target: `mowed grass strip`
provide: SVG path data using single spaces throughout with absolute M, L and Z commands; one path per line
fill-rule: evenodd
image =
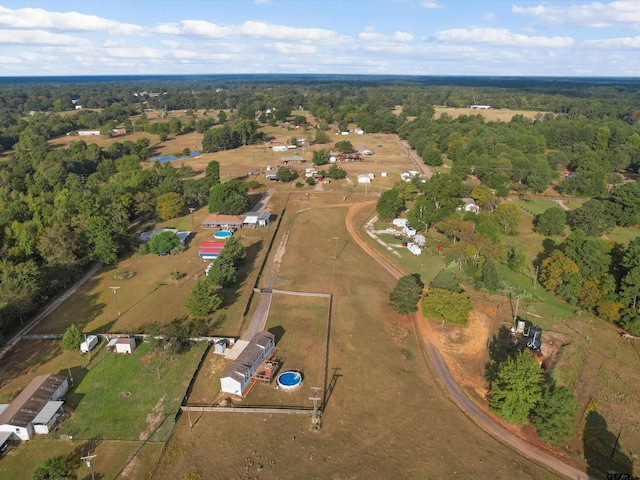
M 172 421 L 180 405 L 193 372 L 206 347 L 204 343 L 193 344 L 188 350 L 170 359 L 165 352 L 150 354 L 149 345 L 143 342 L 131 355 L 108 353 L 103 349 L 94 357 L 84 378 L 67 394 L 67 400 L 73 411 L 71 417 L 64 422 L 57 433 L 70 435 L 77 439 L 97 438 L 127 440 L 164 440 L 172 428 Z
M 327 318 L 329 309 L 329 297 L 307 297 L 281 294 L 273 294 L 266 328 L 276 336 L 275 356 L 285 359 L 280 372 L 291 370 L 300 371 L 304 377 L 302 387 L 292 393 L 276 390 L 276 380 L 269 384 L 258 382 L 247 396 L 247 403 L 254 405 L 292 406 L 309 407 L 310 387 L 322 387 L 324 383 L 324 361 L 326 349 Z

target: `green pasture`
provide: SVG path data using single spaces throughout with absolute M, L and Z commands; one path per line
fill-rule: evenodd
M 516 204 L 526 212 L 534 216 L 536 216 L 544 212 L 550 208 L 559 205 L 553 201 L 545 200 L 514 200 L 510 203 Z
M 56 437 L 65 434 L 77 439 L 95 438 L 142 441 L 147 440 L 166 440 L 172 427 L 172 423 L 181 403 L 192 373 L 195 369 L 206 347 L 204 343 L 195 343 L 186 351 L 173 357 L 162 351 L 151 355 L 148 343 L 143 343 L 130 355 L 112 353 L 102 349 L 93 358 L 85 375 L 67 395 L 67 401 L 73 412 L 56 433 Z

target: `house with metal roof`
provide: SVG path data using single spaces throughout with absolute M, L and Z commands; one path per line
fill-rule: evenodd
M 242 396 L 251 382 L 253 375 L 261 364 L 273 350 L 275 346 L 275 336 L 269 332 L 265 331 L 257 332 L 236 359 L 225 372 L 221 378 L 221 391 L 235 395 Z
M 217 214 L 213 214 L 206 217 L 202 223 L 203 228 L 232 228 L 236 229 L 242 227 L 244 220 L 244 215 L 231 215 Z
M 10 439 L 29 440 L 36 434 L 47 434 L 53 429 L 63 412 L 63 403 L 62 399 L 69 389 L 68 379 L 61 375 L 48 374 L 39 376 L 33 379 L 21 393 L 9 404 L 0 405 L 0 437 L 6 437 L 6 433 L 11 433 Z
M 245 218 L 242 225 L 253 228 L 257 227 L 268 227 L 270 222 L 271 214 L 270 212 L 249 212 L 245 214 Z

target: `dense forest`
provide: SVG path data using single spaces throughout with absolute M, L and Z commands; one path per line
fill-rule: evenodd
M 446 161 L 452 170 L 425 183 L 402 183 L 382 196 L 378 209 L 390 215 L 410 206 L 409 219 L 425 232 L 434 227 L 462 241 L 446 254 L 481 274 L 493 262 L 508 262 L 517 269 L 520 252 L 502 250 L 498 234 L 513 234 L 513 211 L 499 202 L 501 197 L 545 191 L 553 182 L 559 193 L 592 198 L 569 215 L 552 211 L 535 220 L 537 230 L 554 237 L 568 221 L 573 233 L 538 260 L 542 285 L 571 302 L 579 303 L 635 333 L 640 330 L 637 296 L 640 287 L 639 244 L 632 242 L 626 249 L 598 238 L 615 225 L 632 226 L 639 223 L 638 183 L 627 181 L 640 171 L 639 85 L 629 80 L 459 78 L 303 76 L 177 77 L 3 80 L 0 84 L 0 148 L 5 151 L 0 164 L 0 314 L 3 331 L 22 321 L 94 261 L 111 264 L 137 244 L 128 227 L 138 217 L 155 214 L 158 197 L 175 192 L 190 206 L 206 205 L 215 180 L 208 176 L 194 180 L 191 168 L 149 162 L 150 140 L 115 142 L 105 150 L 80 138 L 65 148 L 51 148 L 47 140 L 83 129 L 98 129 L 107 137 L 115 128 L 148 132 L 162 141 L 169 136 L 195 131 L 203 134 L 203 149 L 233 148 L 264 140 L 259 126 L 287 121 L 306 121 L 292 117 L 293 110 L 304 109 L 318 122 L 317 132 L 357 125 L 366 132 L 393 132 L 408 140 L 426 163 L 436 166 Z M 509 122 L 489 122 L 479 115 L 434 118 L 434 106 L 465 107 L 476 103 L 502 108 L 540 111 L 534 120 L 517 115 Z M 209 113 L 182 123 L 178 118 L 150 122 L 146 110 L 203 110 Z M 461 196 L 473 196 L 484 212 L 473 219 L 455 214 Z M 469 178 L 479 181 L 479 186 L 469 189 Z

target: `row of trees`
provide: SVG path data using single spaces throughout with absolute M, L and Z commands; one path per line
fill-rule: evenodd
M 216 259 L 212 261 L 211 267 L 207 275 L 197 280 L 187 300 L 186 306 L 192 316 L 197 317 L 202 317 L 207 316 L 219 310 L 225 301 L 220 293 L 220 288 L 228 288 L 237 284 L 238 280 L 237 270 L 239 266 L 243 264 L 246 259 L 246 253 L 243 246 L 237 238 L 232 236 L 226 242 L 224 247 Z

